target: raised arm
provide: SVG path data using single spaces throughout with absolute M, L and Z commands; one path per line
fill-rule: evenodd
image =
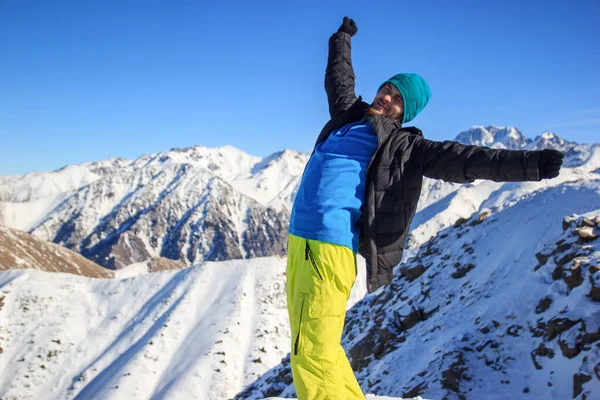
M 498 182 L 537 181 L 558 176 L 564 155 L 556 150 L 529 151 L 515 150 L 493 149 L 486 147 L 464 145 L 458 142 L 452 141 L 437 142 L 424 139 L 420 139 L 415 145 L 423 163 L 423 175 L 430 178 L 443 180 L 448 182 L 465 183 L 480 179 L 490 180 Z
M 356 101 L 357 97 L 355 93 L 355 74 L 352 66 L 351 51 L 351 37 L 355 35 L 357 31 L 356 25 L 352 19 L 344 17 L 343 23 L 336 33 L 331 36 L 329 40 L 329 47 L 328 60 L 325 77 L 325 89 L 327 94 L 330 114 L 332 118 L 341 112 L 347 110 Z

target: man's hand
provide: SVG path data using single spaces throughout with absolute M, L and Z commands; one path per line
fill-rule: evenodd
M 539 151 L 539 158 L 538 165 L 539 175 L 541 179 L 549 179 L 557 177 L 559 174 L 560 169 L 563 162 L 564 154 L 559 151 L 551 149 L 547 149 Z
M 343 22 L 339 29 L 338 28 L 338 32 L 344 32 L 350 34 L 350 36 L 354 36 L 357 32 L 358 30 L 354 20 L 347 17 L 344 17 Z

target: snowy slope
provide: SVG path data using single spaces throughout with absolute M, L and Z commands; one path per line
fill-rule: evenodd
M 600 393 L 600 238 L 600 178 L 566 183 L 524 195 L 519 199 L 471 216 L 442 231 L 422 246 L 416 256 L 396 269 L 392 284 L 364 298 L 348 312 L 343 342 L 363 390 L 370 393 L 393 396 L 422 396 L 426 398 L 470 398 L 503 399 L 507 398 L 590 399 Z M 270 371 L 239 395 L 237 399 L 258 399 L 266 393 L 282 397 L 294 396 L 293 387 L 285 384 L 290 375 L 288 357 L 283 363 Z
M 149 398 L 220 399 L 230 398 L 286 355 L 289 340 L 284 295 L 284 258 L 259 258 L 254 260 L 211 263 L 178 271 L 159 272 L 125 279 L 88 279 L 66 274 L 52 274 L 35 271 L 9 271 L 0 273 L 0 370 L 0 398 L 89 399 L 145 399 Z
M 148 273 L 147 263 L 135 264 L 115 272 L 116 279 L 87 279 L 67 274 L 15 270 L 0 272 L 0 398 L 89 399 L 136 399 L 159 398 L 194 399 L 224 399 L 232 397 L 270 368 L 278 364 L 288 351 L 290 342 L 284 288 L 285 258 L 271 257 L 203 264 L 182 270 Z M 349 307 L 365 296 L 366 288 L 364 282 L 353 288 Z M 359 267 L 360 281 L 364 281 L 364 261 Z

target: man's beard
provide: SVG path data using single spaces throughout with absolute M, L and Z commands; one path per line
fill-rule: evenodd
M 372 116 L 382 116 L 387 118 L 394 119 L 394 117 L 391 111 L 384 109 L 379 108 L 372 104 L 366 111 L 367 115 Z

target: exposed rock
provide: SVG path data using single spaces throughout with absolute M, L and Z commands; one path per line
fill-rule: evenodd
M 97 278 L 112 278 L 114 273 L 76 253 L 62 246 L 36 238 L 28 233 L 0 226 L 0 271 L 12 269 L 37 269 L 48 272 L 61 272 Z
M 154 272 L 158 271 L 173 270 L 177 270 L 181 269 L 186 268 L 186 264 L 179 260 L 173 260 L 163 257 L 154 257 L 148 261 L 148 265 L 149 271 Z
M 552 303 L 552 300 L 548 295 L 540 300 L 536 308 L 536 313 L 539 314 L 544 312 L 549 308 Z
M 462 278 L 470 271 L 475 268 L 475 264 L 468 264 L 468 265 L 460 267 L 455 271 L 452 275 L 453 278 L 458 279 Z
M 516 324 L 512 325 L 507 328 L 507 335 L 515 337 L 519 337 L 524 329 L 523 326 Z
M 411 398 L 419 396 L 425 393 L 428 388 L 427 384 L 425 382 L 421 382 L 421 383 L 404 392 L 402 395 L 403 398 Z
M 401 272 L 401 273 L 408 281 L 412 281 L 420 277 L 427 269 L 424 265 L 420 264 L 416 266 L 411 268 L 404 268 Z
M 539 252 L 535 254 L 535 256 L 541 266 L 545 265 L 550 257 L 550 255 L 541 253 L 542 252 Z
M 472 220 L 469 224 L 471 226 L 475 226 L 480 224 L 488 218 L 491 214 L 490 210 L 483 210 L 479 215 L 477 219 Z
M 585 226 L 580 228 L 576 229 L 576 232 L 579 237 L 581 241 L 587 242 L 592 241 L 598 238 L 600 236 L 595 232 L 593 227 Z
M 593 280 L 592 281 L 592 285 L 590 293 L 587 295 L 592 298 L 591 299 L 595 301 L 600 302 L 600 285 L 596 285 L 598 284 Z
M 480 223 L 484 221 L 486 219 L 491 215 L 491 212 L 489 210 L 485 210 L 481 212 L 479 216 L 478 221 Z
M 584 279 L 582 275 L 581 268 L 579 267 L 579 263 L 576 259 L 573 265 L 567 272 L 565 275 L 564 280 L 571 291 L 576 287 L 577 287 L 583 283 Z
M 457 352 L 454 361 L 449 368 L 441 372 L 442 377 L 441 382 L 442 387 L 456 393 L 460 393 L 460 380 L 470 380 L 470 377 L 466 376 L 467 367 L 461 352 Z
M 552 340 L 560 334 L 570 329 L 580 321 L 573 321 L 567 318 L 554 318 L 549 320 L 545 327 L 545 331 L 544 335 L 547 340 Z
M 348 350 L 348 353 L 350 357 L 351 366 L 354 371 L 359 371 L 363 368 L 369 365 L 373 358 L 372 356 L 377 344 L 376 338 L 378 337 L 375 327 L 372 327 L 367 335 L 364 335 L 362 339 Z
M 469 220 L 465 218 L 460 218 L 454 223 L 454 227 L 456 228 L 459 227 L 464 224 Z
M 582 373 L 578 373 L 574 375 L 573 376 L 573 398 L 576 398 L 583 390 L 583 384 L 584 384 L 592 379 L 591 375 L 589 375 Z
M 544 343 L 540 343 L 538 347 L 531 352 L 531 357 L 534 364 L 535 368 L 539 370 L 543 369 L 543 367 L 539 363 L 537 359 L 537 357 L 547 357 L 552 359 L 553 358 L 555 354 L 553 350 L 545 346 Z
M 581 221 L 581 222 L 583 226 L 592 227 L 592 228 L 596 225 L 594 221 L 588 218 L 583 218 Z

